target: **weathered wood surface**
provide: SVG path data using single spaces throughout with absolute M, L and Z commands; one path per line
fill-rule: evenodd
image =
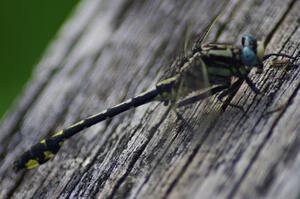
M 194 34 L 201 32 L 219 11 L 228 3 L 225 12 L 210 34 L 208 41 L 214 40 L 238 43 L 243 33 L 254 33 L 257 37 L 267 39 L 267 52 L 282 52 L 298 56 L 300 36 L 299 19 L 300 1 L 294 0 L 234 0 L 230 1 L 210 0 L 196 1 L 144 0 L 83 0 L 52 43 L 39 64 L 23 94 L 3 120 L 0 131 L 0 198 L 136 198 L 300 198 L 300 174 L 300 67 L 289 70 L 265 67 L 265 72 L 261 75 L 252 74 L 251 77 L 262 91 L 263 95 L 255 95 L 246 85 L 242 86 L 234 97 L 233 102 L 243 106 L 247 110 L 247 115 L 229 106 L 224 113 L 220 113 L 221 104 L 213 97 L 180 110 L 187 123 L 176 119 L 175 115 L 166 107 L 157 103 L 152 103 L 128 112 L 86 130 L 73 138 L 64 145 L 55 159 L 37 169 L 16 174 L 11 171 L 11 164 L 15 158 L 41 138 L 73 123 L 80 119 L 134 96 L 155 83 L 178 54 L 182 53 L 187 29 Z M 283 110 L 270 114 L 265 113 L 281 106 Z

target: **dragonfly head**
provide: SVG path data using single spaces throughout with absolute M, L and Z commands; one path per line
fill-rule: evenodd
M 264 52 L 265 50 L 263 41 L 257 41 L 257 40 L 254 36 L 250 35 L 244 35 L 242 38 L 242 48 L 241 57 L 242 63 L 246 66 L 252 67 L 254 66 L 258 66 L 260 61 L 262 61 L 264 54 Z

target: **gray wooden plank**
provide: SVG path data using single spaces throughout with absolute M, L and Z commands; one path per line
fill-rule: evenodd
M 300 4 L 294 0 L 283 1 L 277 0 L 257 1 L 253 0 L 211 1 L 132 1 L 87 0 L 82 2 L 46 52 L 20 100 L 1 125 L 0 146 L 3 157 L 0 169 L 0 198 L 11 196 L 15 198 L 64 198 L 68 197 L 117 198 L 184 198 L 265 197 L 297 196 L 297 175 L 293 176 L 298 165 L 297 130 L 297 120 L 289 121 L 290 117 L 297 118 L 297 103 L 290 102 L 298 97 L 298 68 L 287 71 L 266 67 L 266 71 L 260 76 L 252 74 L 253 79 L 264 92 L 261 96 L 254 95 L 246 85 L 242 86 L 232 101 L 243 106 L 247 111 L 247 116 L 229 106 L 224 113 L 220 113 L 221 104 L 213 97 L 180 110 L 185 121 L 178 120 L 168 108 L 156 103 L 149 104 L 88 129 L 84 132 L 68 141 L 54 160 L 35 170 L 16 174 L 11 172 L 11 162 L 24 150 L 44 136 L 69 125 L 80 119 L 133 96 L 154 85 L 178 54 L 184 52 L 185 32 L 191 32 L 190 36 L 201 32 L 220 10 L 228 3 L 224 14 L 216 25 L 207 39 L 239 43 L 240 36 L 244 33 L 252 33 L 268 41 L 268 52 L 284 52 L 297 54 L 299 46 L 299 17 L 297 13 Z M 265 116 L 266 112 L 284 104 L 288 104 L 283 111 Z M 286 166 L 283 158 L 291 155 L 291 159 Z M 282 134 L 285 129 L 290 138 Z M 284 187 L 283 192 L 278 191 L 278 187 Z M 288 184 L 284 182 L 292 178 Z

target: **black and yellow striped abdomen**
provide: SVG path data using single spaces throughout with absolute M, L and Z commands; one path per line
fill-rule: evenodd
M 25 168 L 30 169 L 34 168 L 46 162 L 53 157 L 58 152 L 64 141 L 78 133 L 82 130 L 98 123 L 121 113 L 130 109 L 131 108 L 140 106 L 153 100 L 161 93 L 166 92 L 170 89 L 171 82 L 167 82 L 157 86 L 153 89 L 143 93 L 135 97 L 117 105 L 99 113 L 91 116 L 85 119 L 78 122 L 67 128 L 56 133 L 50 138 L 41 140 L 40 142 L 30 148 L 27 152 L 23 153 L 19 159 L 14 162 L 14 169 L 17 171 Z
M 54 157 L 57 152 L 58 152 L 64 141 L 62 134 L 63 130 L 55 134 L 50 138 L 41 140 L 40 142 L 33 146 L 18 159 L 14 164 L 14 169 L 17 171 L 24 168 L 31 169 L 36 167 L 44 163 L 53 157 Z

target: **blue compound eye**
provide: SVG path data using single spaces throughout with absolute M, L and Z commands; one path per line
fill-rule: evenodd
M 250 35 L 243 35 L 242 38 L 242 46 L 245 47 L 249 47 L 253 49 L 254 50 L 256 49 L 257 45 L 257 40 L 254 36 Z
M 250 35 L 244 35 L 242 38 L 242 46 L 241 59 L 244 65 L 249 66 L 255 66 L 258 64 L 257 55 L 257 40 L 254 36 Z
M 249 66 L 256 66 L 258 62 L 257 59 L 256 53 L 249 47 L 243 47 L 242 50 L 241 55 L 241 59 L 244 65 Z

